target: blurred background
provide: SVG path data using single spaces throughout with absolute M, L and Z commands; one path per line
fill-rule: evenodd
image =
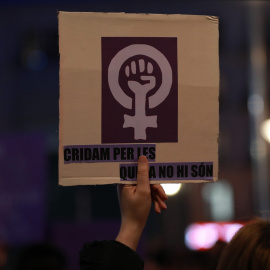
M 134 2 L 107 0 L 70 1 L 32 0 L 0 0 L 0 181 L 0 269 L 78 269 L 78 254 L 84 242 L 99 239 L 114 239 L 118 231 L 120 219 L 115 185 L 95 186 L 65 187 L 58 186 L 58 136 L 59 64 L 57 11 L 68 11 L 187 14 L 210 15 L 219 16 L 220 24 L 220 107 L 219 182 L 212 184 L 182 184 L 180 191 L 176 195 L 170 196 L 167 203 L 168 209 L 160 215 L 151 214 L 138 251 L 145 260 L 145 269 L 151 270 L 168 269 L 213 269 L 220 252 L 225 244 L 225 227 L 235 221 L 232 230 L 254 217 L 269 217 L 269 196 L 270 188 L 269 179 L 270 128 L 266 121 L 270 116 L 269 110 L 270 98 L 269 92 L 270 50 L 270 4 L 266 1 L 195 1 L 147 0 Z M 34 267 L 42 263 L 43 268 Z

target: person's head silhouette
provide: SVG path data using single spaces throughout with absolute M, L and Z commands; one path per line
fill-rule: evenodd
M 217 270 L 270 270 L 270 222 L 262 220 L 256 220 L 256 221 L 241 228 L 228 245 L 225 249 L 221 257 Z

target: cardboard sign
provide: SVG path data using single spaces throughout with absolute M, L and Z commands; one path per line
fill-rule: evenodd
M 136 180 L 137 160 L 140 155 L 146 155 L 150 163 L 150 179 L 153 183 L 217 181 L 218 175 L 219 95 L 218 23 L 218 18 L 209 16 L 144 14 L 73 12 L 59 12 L 60 82 L 59 172 L 59 185 L 81 185 L 123 183 L 132 183 Z

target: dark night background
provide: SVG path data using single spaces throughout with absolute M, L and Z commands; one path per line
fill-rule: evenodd
M 133 1 L 95 0 L 83 1 L 7 0 L 0 3 L 0 157 L 0 269 L 11 269 L 25 246 L 31 243 L 49 243 L 63 252 L 68 262 L 67 269 L 78 269 L 78 252 L 84 242 L 96 239 L 113 239 L 118 230 L 120 216 L 115 185 L 102 186 L 64 187 L 58 186 L 58 138 L 59 64 L 57 11 L 68 11 L 191 14 L 219 16 L 220 41 L 220 105 L 219 184 L 184 184 L 178 194 L 169 198 L 167 211 L 161 215 L 151 214 L 138 252 L 146 259 L 146 269 L 153 269 L 148 262 L 151 258 L 160 269 L 166 269 L 166 263 L 172 254 L 168 250 L 185 250 L 184 237 L 185 228 L 193 222 L 222 220 L 227 221 L 248 219 L 255 216 L 269 216 L 269 159 L 270 145 L 260 137 L 259 127 L 262 120 L 269 118 L 269 98 L 270 4 L 266 1 L 168 1 L 156 0 Z M 228 206 L 230 215 L 222 216 L 224 204 Z M 215 216 L 215 206 L 220 207 L 220 217 Z M 222 187 L 217 191 L 213 187 Z

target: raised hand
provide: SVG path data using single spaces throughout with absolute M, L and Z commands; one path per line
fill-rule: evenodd
M 147 158 L 145 156 L 141 156 L 138 161 L 137 185 L 118 185 L 118 195 L 121 213 L 121 227 L 118 235 L 116 240 L 128 246 L 134 250 L 136 250 L 138 243 L 150 212 L 152 199 L 153 200 L 156 212 L 160 213 L 162 208 L 164 211 L 167 207 L 164 201 L 168 198 L 167 197 L 163 189 L 160 185 L 150 185 L 149 178 L 149 166 Z

